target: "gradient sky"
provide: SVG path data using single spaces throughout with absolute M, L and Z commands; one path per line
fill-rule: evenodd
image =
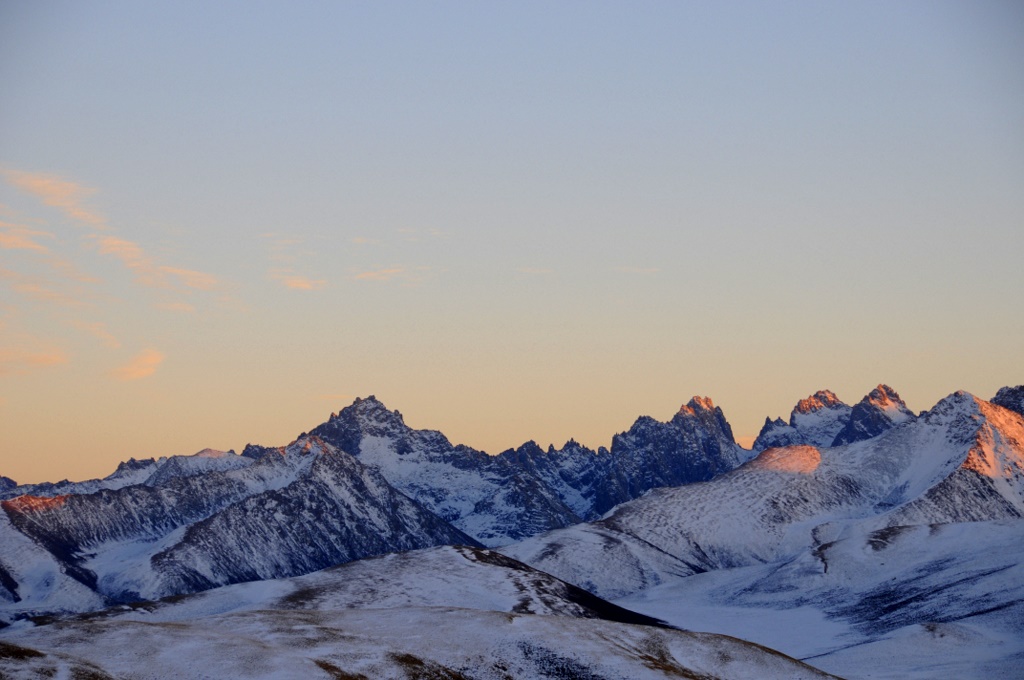
M 797 400 L 825 387 L 852 404 L 879 382 L 889 383 L 918 411 L 959 388 L 989 399 L 1001 385 L 1024 383 L 1024 5 L 1018 2 L 360 2 L 0 2 L 0 473 L 22 482 L 104 476 L 122 459 L 289 442 L 358 396 L 375 394 L 413 426 L 440 429 L 453 440 L 495 453 L 529 439 L 560 445 L 571 436 L 596 448 L 645 413 L 665 420 L 694 394 L 708 395 L 723 408 L 738 437 L 755 436 L 766 416 L 786 416 Z

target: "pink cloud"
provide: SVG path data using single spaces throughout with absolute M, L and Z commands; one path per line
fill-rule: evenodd
M 216 277 L 210 274 L 203 272 L 173 267 L 167 266 L 160 266 L 159 270 L 177 277 L 185 286 L 202 290 L 209 290 L 214 288 L 218 285 L 218 281 Z
M 392 267 L 382 269 L 363 272 L 356 274 L 354 278 L 358 280 L 381 281 L 388 281 L 398 276 L 403 275 L 406 271 L 404 267 Z
M 34 369 L 68 363 L 68 356 L 60 349 L 32 350 L 16 347 L 0 347 L 0 374 L 22 373 Z
M 129 362 L 113 371 L 113 376 L 122 381 L 131 381 L 147 377 L 153 374 L 165 359 L 165 355 L 160 351 L 153 349 L 146 349 L 131 359 Z
M 0 222 L 0 249 L 13 250 L 27 250 L 47 254 L 49 249 L 36 241 L 32 238 L 36 236 L 53 237 L 49 233 L 33 230 L 23 226 L 4 222 Z
M 122 345 L 117 338 L 107 330 L 106 326 L 101 322 L 93 322 L 73 321 L 72 325 L 80 330 L 88 333 L 101 340 L 107 346 L 113 348 L 118 348 Z
M 326 285 L 328 281 L 321 279 L 314 279 L 293 273 L 291 269 L 284 269 L 278 268 L 271 270 L 270 274 L 271 278 L 278 281 L 288 289 L 297 290 L 316 290 L 323 289 Z
M 9 183 L 40 198 L 45 204 L 58 208 L 71 218 L 99 229 L 107 229 L 107 222 L 104 217 L 82 203 L 83 199 L 92 194 L 94 190 L 52 175 L 25 172 L 16 170 L 4 169 L 2 173 Z

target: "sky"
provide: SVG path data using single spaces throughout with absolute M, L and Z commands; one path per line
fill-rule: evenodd
M 0 0 L 0 473 L 23 483 L 104 476 L 125 459 L 288 443 L 358 397 L 374 394 L 414 427 L 442 430 L 451 440 L 494 453 L 525 442 L 606 445 L 642 414 L 666 420 L 694 394 L 720 405 L 739 439 L 756 436 L 766 416 L 786 417 L 797 400 L 826 387 L 853 404 L 880 382 L 893 386 L 916 411 L 961 388 L 987 399 L 1001 386 L 1024 383 L 1024 7 L 1014 1 L 800 2 L 38 2 Z

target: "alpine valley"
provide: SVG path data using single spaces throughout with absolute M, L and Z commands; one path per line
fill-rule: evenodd
M 185 678 L 216 677 L 323 678 L 1024 678 L 1024 386 L 1003 388 L 989 401 L 958 391 L 917 415 L 888 386 L 881 385 L 851 407 L 826 389 L 798 402 L 787 421 L 768 418 L 751 451 L 738 446 L 721 408 L 696 396 L 665 422 L 645 416 L 596 452 L 573 441 L 546 451 L 533 442 L 493 455 L 451 442 L 440 432 L 413 429 L 373 396 L 356 401 L 284 447 L 247 445 L 241 453 L 206 450 L 190 456 L 126 461 L 104 479 L 24 485 L 0 476 L 0 677 Z

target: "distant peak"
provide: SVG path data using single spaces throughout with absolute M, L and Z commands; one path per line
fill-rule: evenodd
M 883 407 L 893 405 L 906 407 L 905 403 L 900 397 L 897 392 L 890 387 L 884 384 L 880 384 L 865 397 L 865 401 Z
M 193 457 L 208 458 L 219 458 L 227 456 L 228 452 L 223 451 L 210 448 L 205 448 L 193 454 Z
M 331 416 L 331 421 L 343 418 L 347 415 L 354 415 L 358 417 L 370 417 L 376 421 L 395 419 L 400 423 L 404 423 L 401 413 L 397 410 L 391 411 L 379 400 L 374 395 L 370 395 L 364 398 L 356 397 L 350 406 L 344 408 L 338 413 Z
M 831 390 L 820 390 L 812 395 L 799 401 L 794 409 L 794 413 L 806 414 L 816 412 L 823 409 L 843 405 L 843 403 Z
M 991 403 L 1024 415 L 1024 385 L 1020 385 L 1015 387 L 1008 386 L 1000 388 L 995 396 L 991 399 Z
M 318 436 L 312 434 L 302 433 L 295 441 L 285 447 L 283 452 L 287 455 L 317 455 L 330 454 L 334 452 L 333 448 Z
M 680 408 L 680 412 L 691 415 L 695 415 L 699 411 L 704 411 L 713 412 L 716 408 L 712 400 L 709 397 L 695 396 L 690 399 L 688 403 Z

